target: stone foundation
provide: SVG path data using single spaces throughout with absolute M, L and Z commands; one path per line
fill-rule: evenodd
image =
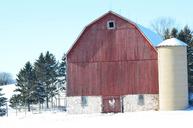
M 101 109 L 102 103 L 102 98 L 98 96 L 89 96 L 85 97 L 87 98 L 87 105 L 84 106 L 82 105 L 81 96 L 75 96 L 71 97 L 67 97 L 67 112 L 73 114 L 78 114 L 93 113 L 101 113 L 102 111 L 102 107 Z
M 159 98 L 158 94 L 144 94 L 140 95 L 130 95 L 122 96 L 123 113 L 124 112 L 141 111 L 155 110 L 159 110 Z M 67 97 L 67 112 L 73 114 L 78 114 L 95 113 L 101 113 L 102 111 L 102 97 L 98 96 L 86 96 L 87 103 L 88 104 L 84 105 L 81 103 L 83 102 L 81 96 L 74 96 L 72 97 Z
M 125 112 L 140 111 L 156 110 L 159 110 L 159 98 L 158 94 L 144 94 L 140 96 L 143 97 L 143 101 L 143 103 L 138 103 L 141 102 L 142 102 L 142 100 L 140 101 L 139 102 L 140 98 L 139 100 L 140 95 L 127 95 L 123 97 L 123 111 Z

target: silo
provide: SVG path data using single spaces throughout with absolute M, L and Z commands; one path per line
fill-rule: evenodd
M 166 40 L 161 43 L 157 46 L 158 53 L 158 57 L 159 85 L 159 100 L 160 110 L 177 110 L 184 109 L 188 107 L 188 84 L 187 63 L 187 45 L 181 41 L 175 38 L 171 38 L 171 39 Z

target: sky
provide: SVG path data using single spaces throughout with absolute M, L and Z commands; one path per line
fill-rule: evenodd
M 149 28 L 151 23 L 156 19 L 162 17 L 169 17 L 173 19 L 182 26 L 188 25 L 193 29 L 193 17 L 190 15 L 193 11 L 192 4 L 193 6 L 193 0 L 124 0 L 57 0 L 0 0 L 0 72 L 8 72 L 12 74 L 14 78 L 19 71 L 25 64 L 29 60 L 32 64 L 39 56 L 41 52 L 46 53 L 44 52 L 49 51 L 55 55 L 57 60 L 61 60 L 62 56 L 69 49 L 85 26 L 97 18 L 110 10 L 111 10 L 131 20 L 144 26 Z

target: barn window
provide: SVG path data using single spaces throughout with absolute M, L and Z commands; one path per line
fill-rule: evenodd
M 115 21 L 111 20 L 107 22 L 107 28 L 110 29 L 115 29 Z
M 81 99 L 81 106 L 84 107 L 88 106 L 88 101 L 87 96 L 82 96 Z
M 138 95 L 138 105 L 142 105 L 140 106 L 144 105 L 144 95 Z

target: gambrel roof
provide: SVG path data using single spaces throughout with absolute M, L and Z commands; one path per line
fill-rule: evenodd
M 68 56 L 68 54 L 71 50 L 75 44 L 79 39 L 85 30 L 90 26 L 102 18 L 109 14 L 112 14 L 130 23 L 135 26 L 136 26 L 136 27 L 149 42 L 151 46 L 155 49 L 155 46 L 162 42 L 163 41 L 161 37 L 157 34 L 149 29 L 139 24 L 137 24 L 134 22 L 116 13 L 112 11 L 110 11 L 106 13 L 100 17 L 93 21 L 91 23 L 84 27 L 84 28 L 78 37 L 75 41 L 71 48 L 68 50 L 67 54 Z

